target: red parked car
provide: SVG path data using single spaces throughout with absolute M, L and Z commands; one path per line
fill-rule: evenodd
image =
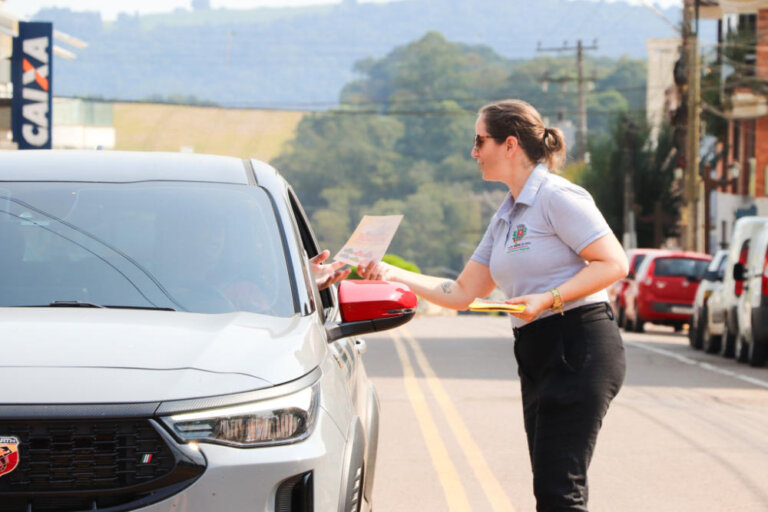
M 685 323 L 689 323 L 693 313 L 693 303 L 698 286 L 712 257 L 704 253 L 677 251 L 660 251 L 647 255 L 635 274 L 635 278 L 625 290 L 625 306 L 624 329 L 643 332 L 645 322 L 674 326 L 676 331 L 681 331 Z
M 631 282 L 635 279 L 635 275 L 640 265 L 648 254 L 664 252 L 659 249 L 643 248 L 627 249 L 627 256 L 629 264 L 629 269 L 628 274 L 625 278 L 618 281 L 611 286 L 608 291 L 612 307 L 613 307 L 615 316 L 619 325 L 623 326 L 625 322 L 625 316 L 626 304 L 625 293 Z

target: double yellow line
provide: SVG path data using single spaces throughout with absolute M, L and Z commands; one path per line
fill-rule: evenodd
M 445 495 L 450 512 L 471 512 L 472 510 L 463 485 L 427 405 L 427 401 L 420 387 L 404 342 L 400 335 L 405 338 L 415 357 L 417 363 L 451 430 L 488 499 L 494 512 L 514 512 L 515 510 L 500 483 L 488 465 L 481 451 L 431 366 L 419 344 L 406 328 L 401 328 L 396 331 L 389 331 L 402 366 L 406 391 L 417 418 L 420 428 Z

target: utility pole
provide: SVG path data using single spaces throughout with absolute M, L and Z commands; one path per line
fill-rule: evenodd
M 634 168 L 633 163 L 633 153 L 632 148 L 634 144 L 635 124 L 629 116 L 625 116 L 624 120 L 625 128 L 624 155 L 624 169 L 624 224 L 623 245 L 625 249 L 637 248 L 637 241 L 635 221 L 633 183 Z
M 698 200 L 700 186 L 699 173 L 700 117 L 700 73 L 697 36 L 698 16 L 698 0 L 684 0 L 682 36 L 686 65 L 686 75 L 685 100 L 687 113 L 686 130 L 684 188 L 684 199 L 683 224 L 684 228 L 683 247 L 688 250 L 699 250 L 703 249 L 698 238 L 699 227 L 698 210 Z
M 577 79 L 576 77 L 578 92 L 578 125 L 576 147 L 577 145 L 577 161 L 585 161 L 587 150 L 587 115 L 585 82 L 583 69 L 584 55 L 584 50 L 597 50 L 598 48 L 596 39 L 590 46 L 585 46 L 580 38 L 577 42 L 576 47 L 569 47 L 565 41 L 562 47 L 558 48 L 542 48 L 539 41 L 536 52 L 570 52 L 576 50 L 577 62 Z M 559 79 L 556 81 L 570 81 L 573 79 Z

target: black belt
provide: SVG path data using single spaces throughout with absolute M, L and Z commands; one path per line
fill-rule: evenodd
M 563 315 L 557 314 L 551 315 L 531 322 L 521 327 L 514 327 L 513 332 L 516 339 L 520 339 L 521 336 L 527 336 L 535 332 L 551 329 L 556 325 L 567 325 L 573 322 L 577 322 L 586 317 L 605 312 L 610 320 L 614 319 L 613 311 L 609 303 L 605 302 L 600 302 L 581 306 L 565 311 Z

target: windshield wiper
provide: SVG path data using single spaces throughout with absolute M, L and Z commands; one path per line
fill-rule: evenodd
M 151 306 L 147 307 L 143 306 L 113 305 L 101 305 L 93 303 L 77 301 L 62 301 L 61 300 L 52 302 L 47 306 L 52 307 L 71 307 L 75 308 L 79 307 L 86 308 L 120 309 L 150 310 L 167 311 L 176 311 L 175 309 L 167 307 L 155 307 Z
M 120 306 L 112 305 L 105 306 L 100 306 L 112 309 L 128 309 L 141 310 L 164 311 L 177 311 L 176 309 L 168 307 L 140 306 L 128 306 L 118 305 Z
M 64 301 L 58 300 L 53 302 L 49 303 L 48 307 L 72 307 L 95 308 L 105 308 L 105 306 L 100 305 L 92 303 L 76 301 Z

